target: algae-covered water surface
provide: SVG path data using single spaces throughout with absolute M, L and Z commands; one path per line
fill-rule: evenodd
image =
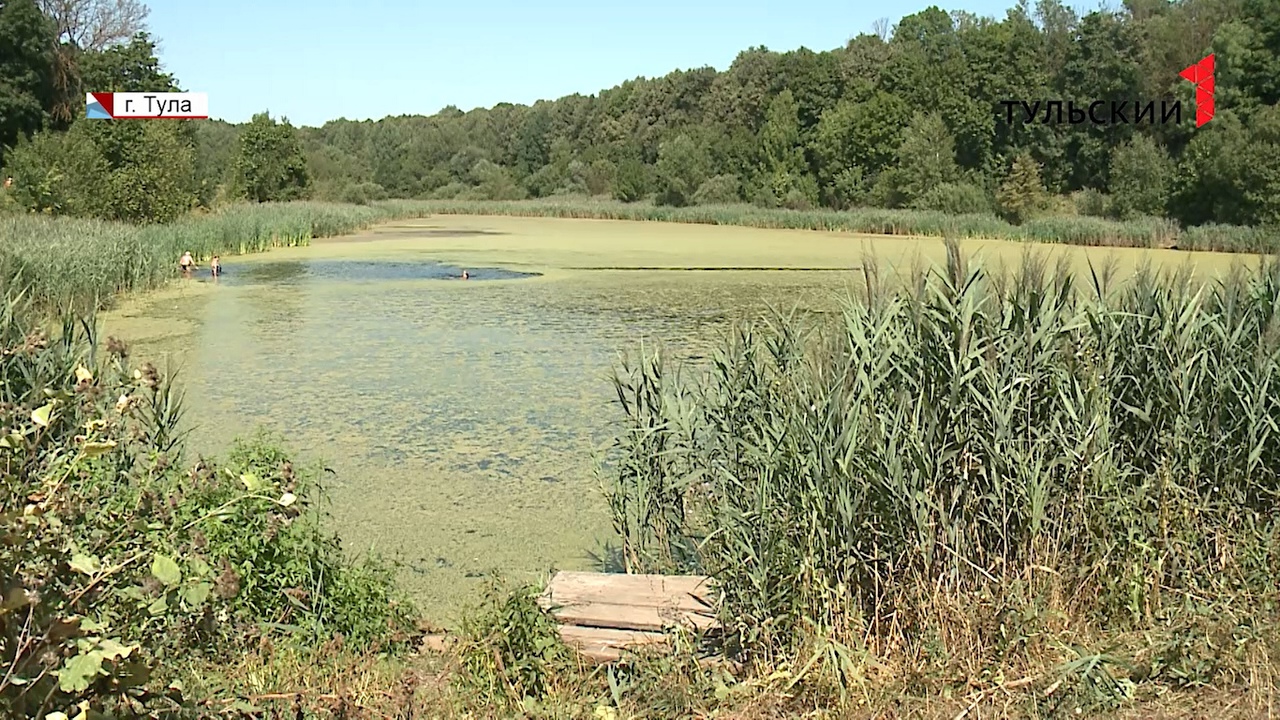
M 832 308 L 868 250 L 888 265 L 943 258 L 942 241 L 738 228 L 578 220 L 445 217 L 377 229 L 360 235 L 224 262 L 224 277 L 183 281 L 167 291 L 131 299 L 105 318 L 105 332 L 132 341 L 133 357 L 177 369 L 186 397 L 192 451 L 216 454 L 260 425 L 284 434 L 292 450 L 335 471 L 327 480 L 334 524 L 352 550 L 374 549 L 403 561 L 403 578 L 433 620 L 450 623 L 485 573 L 495 570 L 515 579 L 535 579 L 551 567 L 587 569 L 612 534 L 593 468 L 593 452 L 608 436 L 610 422 L 619 418 L 607 376 L 620 351 L 636 349 L 641 341 L 660 341 L 679 358 L 703 357 L 729 320 L 776 305 L 814 309 Z M 1146 259 L 1220 269 L 1232 262 L 1225 256 L 1157 251 L 1052 247 L 1047 252 L 1114 256 L 1122 270 Z M 997 260 L 1016 259 L 1026 245 L 974 242 L 965 247 Z

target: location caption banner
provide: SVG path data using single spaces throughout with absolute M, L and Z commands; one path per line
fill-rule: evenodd
M 209 119 L 207 93 L 186 92 L 182 93 L 95 92 L 86 94 L 86 119 Z

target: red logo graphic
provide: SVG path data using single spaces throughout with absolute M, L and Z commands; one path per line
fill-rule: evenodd
M 1197 63 L 1186 68 L 1180 73 L 1181 77 L 1195 84 L 1196 88 L 1196 126 L 1200 127 L 1213 119 L 1215 110 L 1214 99 L 1215 82 L 1214 78 L 1215 54 L 1210 54 Z

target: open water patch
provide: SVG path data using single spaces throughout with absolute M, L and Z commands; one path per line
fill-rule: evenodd
M 219 283 L 231 285 L 291 285 L 317 281 L 375 282 L 413 280 L 462 280 L 464 268 L 430 261 L 413 262 L 315 259 L 259 262 L 225 265 Z M 537 277 L 540 273 L 521 272 L 499 268 L 470 268 L 465 268 L 469 281 L 504 280 Z

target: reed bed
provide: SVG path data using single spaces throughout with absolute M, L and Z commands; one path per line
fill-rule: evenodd
M 233 205 L 214 213 L 190 216 L 172 224 L 142 226 L 83 219 L 22 215 L 0 216 L 0 288 L 26 288 L 39 308 L 81 311 L 100 308 L 123 292 L 155 288 L 178 274 L 177 258 L 187 250 L 200 261 L 215 255 L 231 255 L 259 252 L 275 247 L 306 245 L 313 238 L 346 234 L 383 221 L 418 216 L 426 211 L 410 204 L 390 204 L 379 207 L 312 202 Z
M 613 377 L 623 418 L 604 483 L 629 570 L 710 573 L 726 593 L 724 620 L 741 649 L 768 656 L 818 639 L 834 663 L 855 676 L 875 668 L 973 678 L 1013 666 L 1032 673 L 1038 656 L 1062 663 L 1090 655 L 1076 646 L 1128 633 L 1144 638 L 1133 676 L 1178 685 L 1239 681 L 1275 700 L 1276 680 L 1258 684 L 1258 663 L 1274 672 L 1280 653 L 1265 623 L 1273 621 L 1280 557 L 1280 263 L 1272 261 L 1207 285 L 1147 269 L 1120 283 L 1106 267 L 1081 277 L 1028 255 L 1021 267 L 1001 276 L 971 267 L 951 241 L 947 267 L 892 281 L 879 277 L 869 257 L 862 285 L 835 319 L 783 315 L 735 326 L 709 364 L 692 374 L 653 351 L 626 357 Z M 1091 683 L 1108 674 L 1099 650 Z
M 467 201 L 463 200 L 401 201 L 435 214 L 458 214 L 625 220 L 743 226 L 774 229 L 796 229 L 890 235 L 1005 240 L 1097 246 L 1146 247 L 1177 247 L 1188 250 L 1255 253 L 1280 253 L 1280 229 L 1209 226 L 1181 230 L 1172 220 L 1145 217 L 1124 222 L 1085 216 L 1055 216 L 1036 218 L 1017 227 L 993 215 L 977 214 L 952 215 L 939 212 L 866 208 L 845 211 L 768 209 L 747 205 L 715 205 L 684 207 L 657 206 L 645 203 L 628 204 L 604 199 L 577 198 L 517 201 Z

